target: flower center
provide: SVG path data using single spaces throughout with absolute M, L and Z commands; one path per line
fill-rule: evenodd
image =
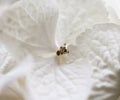
M 67 48 L 66 44 L 65 44 L 59 48 L 60 49 L 56 51 L 56 60 L 58 65 L 62 65 L 68 63 L 68 55 L 66 55 L 70 53 L 69 52 Z
M 56 55 L 58 56 L 66 54 L 70 53 L 69 52 L 67 49 L 66 42 L 63 47 L 62 45 L 59 49 L 58 51 L 57 49 Z

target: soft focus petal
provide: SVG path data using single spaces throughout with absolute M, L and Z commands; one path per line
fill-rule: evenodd
M 90 27 L 95 24 L 100 23 L 107 22 L 108 20 L 108 14 L 105 7 L 104 6 L 104 5 L 101 0 L 56 0 L 58 1 L 59 9 L 60 12 L 59 17 L 57 31 L 56 40 L 58 43 L 58 45 L 64 44 L 62 43 L 65 42 L 69 43 L 73 42 L 74 37 L 77 34 L 84 31 L 85 29 Z M 71 36 L 73 38 L 72 41 L 71 38 L 69 41 L 70 35 L 73 35 Z
M 55 32 L 57 19 L 58 15 L 58 12 L 55 0 L 20 0 L 13 5 L 8 8 L 10 9 L 6 11 L 0 18 L 0 23 L 1 21 L 0 28 L 0 37 L 2 38 L 3 42 L 7 44 L 7 47 L 9 47 L 9 49 L 13 51 L 13 53 L 19 54 L 19 52 L 23 51 L 23 54 L 25 51 L 21 48 L 29 48 L 27 49 L 33 52 L 31 52 L 32 54 L 35 50 L 38 54 L 36 55 L 40 56 L 54 51 L 56 47 L 55 42 L 54 36 Z M 20 43 L 17 42 L 20 41 L 24 43 L 24 45 Z
M 116 1 L 112 0 L 107 1 L 109 0 L 103 0 L 106 4 L 105 5 L 109 15 L 110 22 L 113 23 L 120 24 L 120 5 L 119 7 L 120 1 L 118 0 L 114 0 Z
M 6 85 L 10 83 L 12 81 L 14 81 L 18 79 L 19 77 L 27 75 L 31 70 L 33 66 L 35 66 L 33 63 L 33 61 L 31 57 L 28 57 L 26 58 L 18 65 L 12 70 L 8 73 L 1 76 L 0 81 L 0 90 Z
M 4 90 L 6 91 L 2 91 L 4 92 L 0 94 L 0 100 L 24 100 L 22 96 L 20 94 L 16 93 L 17 92 L 13 90 L 9 88 L 9 89 Z
M 120 64 L 119 60 L 120 46 L 120 26 L 118 26 L 114 24 L 101 24 L 95 26 L 90 30 L 88 30 L 80 35 L 77 39 L 77 44 L 79 53 L 80 57 L 89 60 L 94 66 L 93 79 L 94 85 L 93 83 L 93 88 L 91 91 L 91 95 L 89 99 L 92 100 L 117 100 L 117 99 L 120 94 Z
M 1 17 L 2 13 L 8 9 L 9 9 L 9 7 L 17 1 L 19 0 L 0 0 L 0 15 Z
M 3 75 L 7 73 L 13 69 L 14 69 L 17 63 L 17 61 L 13 58 L 15 57 L 11 57 L 13 56 L 11 55 L 9 51 L 8 53 L 8 51 L 3 44 L 0 43 L 0 75 Z
M 26 87 L 25 89 L 26 76 L 29 75 L 29 74 L 34 66 L 35 66 L 33 60 L 29 55 L 28 57 L 27 57 L 19 64 L 13 69 L 6 73 L 0 73 L 0 99 L 2 100 L 6 99 L 7 100 L 8 98 L 15 100 L 19 100 L 21 98 L 25 98 L 25 91 Z M 8 66 L 9 68 L 9 65 Z
M 54 59 L 41 59 L 40 62 L 37 63 L 38 65 L 33 71 L 31 74 L 28 78 L 28 82 L 27 86 L 29 87 L 28 91 L 31 91 L 31 94 L 34 95 L 34 100 L 40 100 L 38 99 L 47 100 L 87 100 L 87 99 L 89 95 L 90 90 L 92 82 L 91 83 L 92 68 L 94 67 L 82 60 L 79 60 L 73 63 L 64 65 L 59 65 L 55 64 L 55 63 Z

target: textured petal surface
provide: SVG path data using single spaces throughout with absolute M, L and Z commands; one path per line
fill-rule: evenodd
M 119 26 L 112 24 L 100 24 L 102 25 L 97 25 L 90 30 L 88 30 L 82 34 L 77 38 L 77 42 L 79 50 L 79 54 L 80 53 L 82 58 L 88 59 L 95 67 L 94 66 L 93 76 L 92 74 L 94 85 L 93 83 L 93 88 L 91 91 L 91 95 L 89 99 L 92 100 L 117 100 L 117 99 L 120 94 L 120 64 L 119 60 L 120 46 L 120 26 Z
M 2 24 L 0 24 L 0 31 L 1 38 L 6 45 L 11 49 L 12 47 L 15 54 L 24 55 L 27 49 L 30 53 L 35 56 L 36 65 L 32 71 L 28 76 L 26 75 L 29 69 L 29 65 L 32 67 L 31 61 L 26 61 L 21 65 L 9 73 L 5 75 L 11 68 L 11 67 L 4 71 L 0 66 L 0 70 L 4 76 L 0 78 L 0 90 L 5 86 L 10 85 L 10 89 L 6 90 L 9 92 L 9 90 L 14 91 L 18 93 L 18 98 L 23 99 L 20 95 L 22 95 L 25 100 L 78 100 L 116 100 L 120 92 L 120 79 L 119 81 L 120 67 L 119 57 L 120 49 L 120 29 L 118 25 L 108 24 L 95 26 L 92 30 L 88 30 L 80 35 L 77 39 L 77 46 L 69 46 L 70 51 L 71 49 L 70 55 L 71 59 L 77 56 L 89 61 L 93 64 L 93 66 L 80 59 L 73 62 L 69 64 L 63 65 L 57 65 L 55 59 L 51 59 L 37 58 L 37 56 L 41 56 L 43 54 L 53 50 L 53 47 L 55 50 L 54 36 L 57 19 L 57 9 L 55 1 L 45 0 L 22 0 L 11 7 L 8 11 L 4 13 L 0 20 Z M 95 22 L 106 22 L 105 15 L 107 18 L 107 13 L 103 11 L 104 9 L 100 1 L 95 0 L 91 1 L 83 0 L 77 0 L 80 2 L 72 1 L 63 1 L 65 2 L 59 0 L 58 2 L 60 5 L 58 6 L 64 9 L 59 11 L 63 13 L 63 15 L 60 15 L 59 20 L 58 26 L 61 27 L 56 31 L 63 36 L 63 39 L 58 40 L 59 42 L 63 41 L 67 34 L 79 33 L 91 25 L 95 24 Z M 20 81 L 18 81 L 22 74 L 26 77 L 26 84 L 22 85 Z M 8 94 L 4 91 L 3 94 L 0 94 L 0 98 L 7 99 L 8 96 L 5 97 L 4 93 Z M 8 59 L 1 55 L 1 59 L 5 59 Z M 12 96 L 14 100 L 17 97 Z M 0 64 L 4 65 L 1 60 Z M 90 8 L 90 12 L 86 11 Z M 83 23 L 81 27 L 79 23 Z M 76 9 L 71 9 L 71 7 L 74 8 Z M 17 81 L 18 83 L 13 83 Z M 17 52 L 21 52 L 20 54 Z M 91 86 L 93 87 L 91 90 Z M 79 20 L 77 19 L 82 18 Z
M 34 98 L 34 100 L 40 100 L 38 99 L 47 100 L 83 100 L 87 100 L 90 90 L 92 82 L 91 84 L 92 67 L 93 69 L 93 67 L 85 61 L 81 60 L 79 60 L 73 63 L 64 65 L 56 65 L 54 59 L 42 59 L 40 63 L 39 61 L 37 64 L 37 68 L 36 66 L 31 74 L 32 75 L 28 77 L 28 84 L 29 90 L 27 91 L 30 91 Z
M 73 42 L 71 39 L 69 40 L 71 34 L 72 38 L 76 35 L 75 34 L 82 32 L 87 28 L 90 27 L 95 24 L 100 23 L 107 22 L 108 20 L 108 15 L 105 7 L 104 6 L 104 5 L 101 0 L 56 0 L 58 1 L 59 11 L 60 11 L 58 23 L 57 32 L 58 33 L 56 37 L 57 39 L 58 45 L 64 44 L 62 43 L 65 42 L 69 43 Z
M 55 47 L 56 48 L 54 36 L 55 32 L 57 19 L 58 13 L 56 2 L 53 1 L 55 0 L 20 0 L 14 4 L 1 16 L 0 21 L 1 21 L 0 28 L 0 33 L 2 40 L 11 48 L 9 49 L 13 48 L 14 52 L 17 51 L 17 53 L 24 50 L 18 50 L 24 46 L 20 44 L 17 42 L 20 41 L 24 43 L 29 50 L 33 51 L 38 51 L 38 48 L 41 54 L 46 54 L 46 53 L 54 51 Z M 40 54 L 36 54 L 39 55 L 40 55 Z M 33 49 L 34 46 L 34 50 Z

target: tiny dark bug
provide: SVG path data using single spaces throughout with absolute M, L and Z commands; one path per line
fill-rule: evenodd
M 57 49 L 56 55 L 58 56 L 69 53 L 69 51 L 68 51 L 65 43 L 63 47 L 62 45 L 59 49 L 58 51 Z
M 65 54 L 67 51 L 66 47 L 64 50 Z
M 59 50 L 56 52 L 57 56 L 61 55 L 60 54 L 60 51 Z

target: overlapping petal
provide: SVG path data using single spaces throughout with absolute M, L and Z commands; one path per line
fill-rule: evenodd
M 69 43 L 69 44 L 73 42 L 75 36 L 76 35 L 81 32 L 82 32 L 87 28 L 91 27 L 96 24 L 101 23 L 108 22 L 108 14 L 106 9 L 102 1 L 100 0 L 90 0 L 92 1 L 88 0 L 56 0 L 58 1 L 59 11 L 60 12 L 59 17 L 57 29 L 56 40 L 58 44 L 59 45 L 63 44 L 65 42 Z M 73 38 L 71 41 L 71 37 Z
M 7 45 L 10 49 L 13 48 L 13 50 L 12 51 L 17 54 L 22 51 L 25 52 L 22 48 L 25 48 L 24 44 L 28 44 L 27 45 L 28 50 L 32 51 L 31 54 L 34 51 L 36 51 L 38 56 L 44 54 L 42 55 L 55 51 L 56 49 L 55 38 L 54 38 L 56 27 L 57 20 L 58 14 L 58 10 L 56 4 L 57 3 L 53 0 L 52 1 L 48 0 L 20 0 L 14 4 L 1 16 L 0 20 L 2 24 L 0 24 L 0 29 L 1 37 L 4 43 L 8 44 Z M 22 42 L 24 43 L 20 43 L 18 42 Z M 39 50 L 39 54 L 38 52 Z
M 11 99 L 13 100 L 17 100 L 21 99 L 21 100 L 25 99 L 27 95 L 26 94 L 28 93 L 25 93 L 26 89 L 26 76 L 28 76 L 31 71 L 33 67 L 34 65 L 35 67 L 33 59 L 29 56 L 27 57 L 21 62 L 18 65 L 14 66 L 16 65 L 11 66 L 15 68 L 11 69 L 9 69 L 8 72 L 6 72 L 9 67 L 11 67 L 10 64 L 11 64 L 10 61 L 11 60 L 7 60 L 9 63 L 7 65 L 9 66 L 3 66 L 5 67 L 1 69 L 3 70 L 0 72 L 0 99 L 2 100 L 6 99 L 4 100 L 8 100 L 8 97 L 11 100 Z M 6 59 L 4 60 L 6 61 Z M 4 62 L 3 63 L 4 65 Z
M 80 55 L 81 53 L 81 58 L 87 59 L 95 66 L 94 68 L 92 77 L 94 82 L 90 98 L 88 99 L 93 100 L 117 100 L 117 99 L 120 94 L 120 87 L 119 89 L 120 83 L 119 77 L 120 75 L 120 64 L 119 60 L 120 46 L 120 26 L 118 26 L 114 24 L 101 24 L 93 27 L 92 29 L 88 30 L 80 35 L 77 39 L 78 48 Z
M 78 60 L 73 63 L 70 64 L 58 65 L 55 63 L 54 59 L 42 59 L 41 62 L 38 62 L 37 65 L 28 78 L 27 85 L 29 86 L 29 90 L 27 91 L 31 91 L 31 93 L 35 99 L 33 100 L 39 100 L 39 98 L 43 99 L 44 100 L 56 100 L 54 99 L 61 100 L 79 100 L 79 99 L 83 100 L 87 100 L 87 99 L 89 95 L 90 90 L 92 83 L 91 78 L 93 65 L 92 67 L 90 64 L 83 60 Z
M 3 87 L 7 85 L 12 82 L 17 81 L 24 73 L 26 84 L 22 92 L 23 97 L 27 100 L 37 100 L 41 99 L 46 100 L 60 100 L 64 99 L 69 100 L 97 100 L 110 100 L 117 99 L 119 92 L 119 77 L 120 63 L 118 57 L 120 48 L 120 30 L 119 26 L 112 24 L 105 24 L 97 25 L 90 29 L 81 34 L 81 32 L 88 28 L 97 23 L 107 22 L 107 13 L 101 2 L 97 0 L 88 1 L 88 0 L 63 0 L 57 0 L 59 8 L 60 14 L 57 24 L 58 12 L 57 5 L 54 0 L 22 0 L 10 7 L 8 11 L 4 13 L 0 20 L 2 24 L 0 24 L 0 30 L 1 40 L 16 57 L 23 55 L 23 57 L 27 54 L 33 55 L 36 65 L 30 66 L 34 67 L 28 77 L 26 69 L 20 68 L 14 70 L 10 73 L 6 74 L 2 79 L 0 86 Z M 76 41 L 76 46 L 71 45 L 67 47 L 70 50 L 69 59 L 74 59 L 71 63 L 60 65 L 57 64 L 54 57 L 48 58 L 40 58 L 43 57 L 48 57 L 49 53 L 54 52 L 55 54 L 56 46 L 55 40 L 59 45 L 63 42 L 72 42 L 73 37 L 80 34 Z M 28 62 L 24 64 L 28 67 L 29 63 Z M 12 85 L 12 89 L 17 87 Z M 56 33 L 57 38 L 55 38 L 55 31 Z M 91 64 L 87 64 L 88 60 Z M 85 63 L 83 60 L 80 59 L 85 59 Z M 70 38 L 66 37 L 69 35 Z M 55 29 L 57 25 L 57 30 Z M 14 79 L 9 79 L 12 77 Z M 17 90 L 20 91 L 20 88 Z M 91 86 L 93 87 L 91 90 Z

